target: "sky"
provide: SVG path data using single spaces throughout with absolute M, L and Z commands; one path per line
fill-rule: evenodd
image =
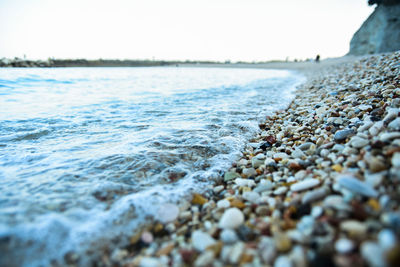
M 343 56 L 348 52 L 350 40 L 352 36 L 375 8 L 367 5 L 367 0 L 106 0 L 0 0 L 0 58 L 26 57 L 30 59 L 64 58 L 111 59 L 144 59 L 171 60 L 258 61 L 313 58 L 319 53 L 322 58 Z

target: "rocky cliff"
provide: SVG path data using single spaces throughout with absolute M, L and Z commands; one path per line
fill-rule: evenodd
M 379 4 L 374 11 L 362 25 L 358 31 L 354 35 L 351 41 L 349 55 L 361 55 L 395 51 L 400 50 L 400 1 L 396 0 L 392 0 L 390 1 L 369 1 L 370 4 Z

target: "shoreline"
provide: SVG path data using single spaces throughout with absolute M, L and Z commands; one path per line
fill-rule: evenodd
M 399 189 L 400 170 L 400 52 L 364 57 L 338 64 L 332 64 L 318 70 L 299 70 L 309 78 L 305 83 L 295 90 L 295 98 L 285 111 L 277 112 L 260 125 L 261 133 L 250 142 L 257 143 L 258 147 L 248 146 L 239 160 L 208 190 L 201 194 L 193 194 L 191 202 L 182 201 L 178 213 L 174 204 L 165 209 L 168 219 L 162 223 L 155 221 L 142 232 L 131 237 L 131 245 L 113 251 L 103 257 L 102 264 L 126 266 L 220 266 L 230 265 L 253 266 L 333 266 L 395 266 L 400 264 L 400 246 L 398 238 L 400 231 Z
M 399 187 L 400 177 L 400 52 L 381 55 L 333 59 L 328 61 L 291 63 L 213 65 L 209 67 L 282 69 L 299 72 L 307 77 L 307 81 L 294 90 L 295 97 L 286 109 L 275 112 L 259 125 L 260 133 L 250 140 L 241 157 L 217 180 L 204 192 L 194 194 L 178 203 L 163 203 L 157 218 L 152 219 L 135 233 L 126 233 L 124 238 L 131 241 L 128 246 L 116 247 L 106 242 L 93 245 L 92 251 L 86 255 L 77 248 L 77 253 L 67 253 L 61 265 L 82 266 L 90 263 L 102 266 L 227 266 L 363 266 L 395 266 L 400 264 L 400 246 L 398 238 L 400 231 Z M 202 65 L 185 65 L 181 67 L 207 67 Z

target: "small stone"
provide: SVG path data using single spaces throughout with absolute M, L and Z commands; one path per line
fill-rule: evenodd
M 307 176 L 307 172 L 304 170 L 300 170 L 302 171 L 298 171 L 295 175 L 295 178 L 298 180 L 302 180 Z
M 257 186 L 253 191 L 259 193 L 261 193 L 272 189 L 273 185 L 271 181 L 267 180 L 266 184 L 262 184 Z
M 324 211 L 322 207 L 318 206 L 314 206 L 311 211 L 311 217 L 312 215 L 315 219 L 316 218 L 320 217 L 323 213 Z
M 330 168 L 333 168 L 331 169 L 337 172 L 341 172 L 343 169 L 343 167 L 341 165 L 337 164 L 334 165 Z
M 258 206 L 255 211 L 257 215 L 261 216 L 265 216 L 269 213 L 269 209 L 268 206 Z
M 301 158 L 305 156 L 304 152 L 299 149 L 295 149 L 291 154 L 292 157 L 295 158 Z
M 307 179 L 300 182 L 296 183 L 291 186 L 291 190 L 295 192 L 305 190 L 313 187 L 319 184 L 321 182 L 317 179 L 311 178 L 313 179 Z
M 354 245 L 352 241 L 348 239 L 344 238 L 341 238 L 335 242 L 335 248 L 337 252 L 341 254 L 345 254 L 349 253 L 354 249 Z
M 149 231 L 144 231 L 141 235 L 141 240 L 144 244 L 148 244 L 147 245 L 152 243 L 154 238 L 153 237 L 152 233 L 148 232 Z
M 361 238 L 365 237 L 365 236 L 367 232 L 367 225 L 355 220 L 349 220 L 347 221 L 343 221 L 340 226 L 341 230 L 346 232 L 348 233 L 350 237 Z
M 394 153 L 391 160 L 392 166 L 396 168 L 400 168 L 400 154 L 399 152 L 395 152 L 397 153 Z
M 375 136 L 383 129 L 384 125 L 383 121 L 377 121 L 379 122 L 375 122 L 371 128 L 369 129 L 369 133 L 373 136 Z
M 199 256 L 197 258 L 194 263 L 194 266 L 202 267 L 205 266 L 210 266 L 214 260 L 215 258 L 215 256 L 213 252 L 211 251 L 205 251 Z
M 374 267 L 378 267 L 385 266 L 384 254 L 383 251 L 378 244 L 368 241 L 366 241 L 361 244 L 360 251 L 363 258 L 368 264 L 369 266 Z
M 234 172 L 226 172 L 224 176 L 224 181 L 226 182 L 234 179 L 240 177 L 240 175 L 238 173 Z
M 280 256 L 275 260 L 274 267 L 292 267 L 293 265 L 289 257 L 287 256 L 282 255 Z
M 385 251 L 391 250 L 391 249 L 395 247 L 397 242 L 395 233 L 391 230 L 387 229 L 384 229 L 380 231 L 378 235 L 378 241 L 381 248 Z
M 353 192 L 356 193 L 369 197 L 376 197 L 378 196 L 378 192 L 374 190 L 372 186 L 357 179 L 357 178 L 348 175 L 344 175 L 339 177 L 338 178 L 337 180 L 340 185 Z
M 257 192 L 251 191 L 247 192 L 244 192 L 242 196 L 243 196 L 244 199 L 252 203 L 257 203 L 260 197 L 260 196 Z
M 379 172 L 385 170 L 386 168 L 385 163 L 383 161 L 376 157 L 369 157 L 367 160 L 367 162 L 369 166 L 369 170 L 373 173 Z
M 257 155 L 251 159 L 252 164 L 253 168 L 257 168 L 264 164 L 265 158 L 266 158 L 264 154 L 259 154 Z
M 273 191 L 273 194 L 278 195 L 279 195 L 283 194 L 287 192 L 287 187 L 283 186 L 280 187 Z
M 235 207 L 239 209 L 242 209 L 246 207 L 246 206 L 243 202 L 238 199 L 234 198 L 236 199 L 234 199 L 230 201 L 230 205 L 231 207 Z
M 214 193 L 217 194 L 224 190 L 224 186 L 222 185 L 221 185 L 214 187 L 213 190 Z
M 276 233 L 274 236 L 275 243 L 276 249 L 280 252 L 286 252 L 290 250 L 292 245 L 291 241 L 287 235 L 283 233 Z
M 244 187 L 248 187 L 250 188 L 255 186 L 255 184 L 254 180 L 250 179 L 236 178 L 235 180 L 235 184 L 237 184 L 239 186 Z
M 177 205 L 170 203 L 163 203 L 158 210 L 157 216 L 159 216 L 157 218 L 160 222 L 165 223 L 171 222 L 177 219 L 177 218 L 179 214 L 179 208 Z
M 164 266 L 161 261 L 157 258 L 147 257 L 143 257 L 140 261 L 139 267 L 160 267 Z
M 207 233 L 205 233 L 200 230 L 197 230 L 193 232 L 191 237 L 192 239 L 192 244 L 195 249 L 200 252 L 202 252 L 208 247 L 215 244 L 217 242 Z
M 221 209 L 225 209 L 230 207 L 230 202 L 228 200 L 224 199 L 220 200 L 217 203 L 217 207 Z
M 392 130 L 398 130 L 396 131 L 400 130 L 400 118 L 397 118 L 388 124 L 388 128 Z
M 243 168 L 242 174 L 246 176 L 247 177 L 256 176 L 257 174 L 256 170 L 253 168 L 245 168 L 244 170 Z
M 192 202 L 190 202 L 194 205 L 202 205 L 208 202 L 208 200 L 201 195 L 196 193 L 194 195 L 193 193 Z
M 166 255 L 167 255 L 172 251 L 174 247 L 174 243 L 172 242 L 170 243 L 169 243 L 165 245 L 157 251 L 156 256 L 159 257 Z
M 362 132 L 368 130 L 371 126 L 372 128 L 373 122 L 371 121 L 365 121 L 363 125 L 358 128 L 358 132 Z
M 231 229 L 224 229 L 220 234 L 220 240 L 225 243 L 229 244 L 234 243 L 238 240 L 238 238 L 235 231 Z
M 306 151 L 315 144 L 311 142 L 307 142 L 305 143 L 304 143 L 297 147 L 299 149 L 303 151 Z
M 379 136 L 379 140 L 384 141 L 382 142 L 386 142 L 396 139 L 400 139 L 400 132 L 392 132 L 388 133 L 384 133 Z
M 342 141 L 355 134 L 355 132 L 351 129 L 344 129 L 346 130 L 341 130 L 336 132 L 334 136 L 334 140 L 337 141 Z
M 362 148 L 368 144 L 368 140 L 365 139 L 358 136 L 353 136 L 350 141 L 350 145 L 355 148 Z
M 304 204 L 313 202 L 320 199 L 324 197 L 328 194 L 328 189 L 324 187 L 316 189 L 307 192 L 303 195 L 302 199 L 302 203 Z
M 244 223 L 244 216 L 242 212 L 239 209 L 235 208 L 230 208 L 225 211 L 219 222 L 219 228 L 226 229 L 234 229 L 238 227 Z

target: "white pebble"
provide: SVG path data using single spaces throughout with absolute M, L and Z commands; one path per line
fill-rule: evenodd
M 216 243 L 216 242 L 210 235 L 199 230 L 197 230 L 193 232 L 191 237 L 192 239 L 192 244 L 195 249 L 200 252 L 202 252 L 208 247 Z
M 178 218 L 179 213 L 179 209 L 177 205 L 170 203 L 163 203 L 158 210 L 157 217 L 158 215 L 157 219 L 163 223 L 167 223 L 173 221 Z
M 396 236 L 393 231 L 392 231 L 388 229 L 384 229 L 379 232 L 378 237 L 379 244 L 383 250 L 387 251 L 393 248 L 396 244 Z
M 235 208 L 230 208 L 225 211 L 219 222 L 219 228 L 226 229 L 234 229 L 240 226 L 244 221 L 244 216 L 242 212 L 239 209 Z
M 295 191 L 300 191 L 311 188 L 319 184 L 321 182 L 317 179 L 313 179 L 307 179 L 303 181 L 296 183 L 291 186 L 291 190 L 297 192 Z
M 244 192 L 242 196 L 243 196 L 244 199 L 252 203 L 257 203 L 260 197 L 260 196 L 257 192 L 251 191 L 247 191 L 249 192 Z
M 220 237 L 221 241 L 228 244 L 236 242 L 238 239 L 238 238 L 235 231 L 231 229 L 225 229 L 221 232 Z
M 393 167 L 398 168 L 400 168 L 400 153 L 398 152 L 397 152 L 393 154 L 391 162 Z
M 365 139 L 358 136 L 353 136 L 350 141 L 350 145 L 355 148 L 361 148 L 367 145 L 368 144 L 368 140 Z
M 336 251 L 342 254 L 345 254 L 350 252 L 353 250 L 354 246 L 353 242 L 350 240 L 345 238 L 341 238 L 335 242 L 335 247 Z
M 217 207 L 221 209 L 225 209 L 230 207 L 230 202 L 228 200 L 224 199 L 220 200 L 217 203 Z

